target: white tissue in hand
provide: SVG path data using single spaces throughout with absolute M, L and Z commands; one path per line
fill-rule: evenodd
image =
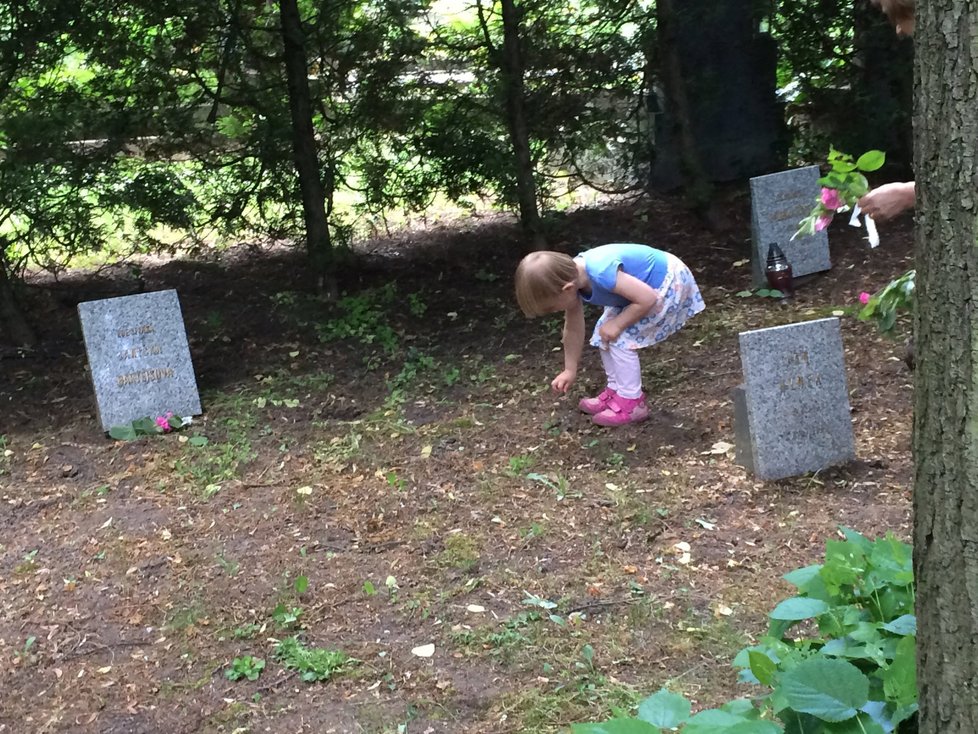
M 866 230 L 867 228 L 868 241 L 871 248 L 879 246 L 880 240 L 876 226 L 873 218 L 867 215 L 865 218 Z

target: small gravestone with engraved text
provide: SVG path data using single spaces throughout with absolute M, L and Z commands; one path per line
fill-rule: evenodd
M 819 470 L 851 460 L 856 455 L 845 372 L 843 346 L 838 318 L 829 318 L 740 333 L 739 337 L 744 383 L 733 391 L 736 460 L 761 479 L 780 479 Z
M 96 397 L 99 419 L 105 431 L 144 417 L 154 418 L 170 412 L 183 417 L 201 414 L 201 406 L 179 301 L 175 289 L 80 303 L 78 307 L 90 372 Z
M 821 188 L 818 182 L 821 174 L 817 165 L 751 178 L 750 183 L 752 214 L 752 239 L 751 258 L 754 287 L 766 285 L 764 270 L 769 245 L 776 244 L 783 250 L 792 269 L 792 274 L 795 278 L 831 268 L 827 231 L 823 230 L 810 236 L 802 236 L 792 240 L 801 220 L 808 216 L 816 204 Z

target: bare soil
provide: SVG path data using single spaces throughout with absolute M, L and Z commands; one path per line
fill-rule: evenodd
M 601 388 L 600 360 L 588 352 L 581 380 L 569 398 L 550 395 L 549 380 L 560 370 L 560 319 L 526 321 L 511 296 L 518 237 L 509 217 L 478 218 L 365 243 L 343 278 L 347 300 L 336 305 L 317 300 L 303 260 L 287 251 L 243 245 L 204 261 L 144 263 L 141 284 L 123 266 L 59 279 L 34 278 L 28 294 L 44 340 L 36 353 L 4 352 L 0 374 L 0 732 L 150 733 L 243 732 L 550 732 L 627 707 L 665 685 L 705 707 L 744 694 L 729 663 L 739 648 L 764 631 L 766 613 L 791 590 L 780 574 L 818 560 L 840 524 L 870 535 L 909 536 L 911 374 L 902 362 L 903 344 L 848 316 L 841 318 L 858 458 L 849 465 L 781 482 L 759 482 L 733 462 L 731 389 L 739 382 L 738 331 L 823 316 L 856 305 L 859 292 L 875 290 L 909 267 L 912 222 L 904 219 L 883 228 L 884 245 L 873 251 L 843 222 L 832 225 L 832 271 L 809 278 L 791 303 L 734 295 L 748 286 L 749 201 L 740 189 L 728 192 L 726 232 L 710 234 L 670 198 L 575 211 L 553 220 L 552 246 L 572 252 L 608 241 L 640 241 L 673 251 L 692 266 L 708 308 L 676 336 L 642 356 L 652 420 L 616 430 L 598 429 L 574 408 L 579 396 Z M 99 431 L 75 306 L 80 301 L 134 292 L 175 287 L 179 291 L 205 413 L 183 432 L 121 444 Z M 352 659 L 328 681 L 308 682 L 276 656 L 276 642 L 294 634 L 307 646 L 341 650 Z M 247 654 L 266 660 L 256 681 L 227 679 L 232 661 Z M 433 644 L 430 658 L 411 651 Z

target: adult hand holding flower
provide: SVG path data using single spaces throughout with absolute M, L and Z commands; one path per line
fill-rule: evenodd
M 863 173 L 878 170 L 885 161 L 885 155 L 882 151 L 874 150 L 868 151 L 854 161 L 851 156 L 831 148 L 828 158 L 831 171 L 818 180 L 821 188 L 818 201 L 808 217 L 799 222 L 799 228 L 792 239 L 802 236 L 809 236 L 827 228 L 836 213 L 846 211 L 855 206 L 859 199 L 869 191 L 869 184 Z M 857 218 L 853 226 L 859 226 Z

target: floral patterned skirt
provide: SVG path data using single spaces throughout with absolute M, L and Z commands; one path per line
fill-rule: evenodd
M 670 336 L 681 328 L 689 318 L 704 310 L 705 304 L 694 278 L 687 266 L 677 256 L 667 253 L 668 267 L 666 276 L 657 291 L 661 299 L 659 307 L 625 330 L 611 346 L 634 350 L 654 345 Z M 606 307 L 595 328 L 589 343 L 600 349 L 603 345 L 598 332 L 602 324 L 621 313 L 622 307 Z

